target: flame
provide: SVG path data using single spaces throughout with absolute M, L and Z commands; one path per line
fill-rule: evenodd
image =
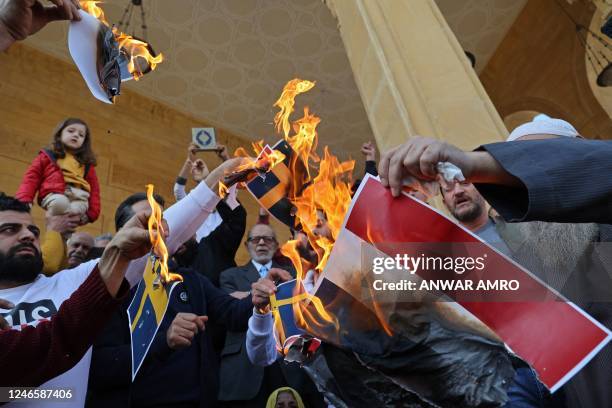
M 89 14 L 93 16 L 107 26 L 111 26 L 106 19 L 104 12 L 102 8 L 97 5 L 103 2 L 99 1 L 80 1 L 80 5 L 83 10 Z
M 315 87 L 315 82 L 296 78 L 287 83 L 274 106 L 279 108 L 274 120 L 276 131 L 282 134 L 295 153 L 291 158 L 289 165 L 292 181 L 287 197 L 295 208 L 296 225 L 299 224 L 309 243 L 316 254 L 315 262 L 301 258 L 297 240 L 288 241 L 281 248 L 281 252 L 291 260 L 296 270 L 296 288 L 291 302 L 297 326 L 317 332 L 316 328 L 333 327 L 339 333 L 338 319 L 328 311 L 317 296 L 307 293 L 302 283 L 307 271 L 314 269 L 316 276 L 324 270 L 351 203 L 352 172 L 355 164 L 352 160 L 342 162 L 325 147 L 323 157 L 319 157 L 316 152 L 318 140 L 317 127 L 321 120 L 306 107 L 301 118 L 291 122 L 290 117 L 294 110 L 296 96 Z M 273 312 L 277 337 L 277 347 L 281 352 L 285 337 L 279 311 L 273 308 Z M 234 154 L 243 157 L 249 156 L 245 149 L 238 149 Z M 258 154 L 263 148 L 263 142 L 258 142 L 254 147 Z M 252 161 L 242 167 L 242 170 L 255 167 L 256 163 Z M 385 332 L 390 333 L 389 326 L 382 322 Z M 311 169 L 316 170 L 316 176 L 311 176 Z
M 162 220 L 162 211 L 160 206 L 155 200 L 153 195 L 154 187 L 151 183 L 146 186 L 147 199 L 152 210 L 151 214 L 148 220 L 148 231 L 154 253 L 159 257 L 160 261 L 161 270 L 160 274 L 162 283 L 165 284 L 172 281 L 178 280 L 182 281 L 181 275 L 170 273 L 168 269 L 168 251 L 163 238 L 165 234 L 165 229 Z
M 281 109 L 275 116 L 274 120 L 277 132 L 283 131 L 286 140 L 289 136 L 289 132 L 291 127 L 289 121 L 289 117 L 294 110 L 295 98 L 298 94 L 306 92 L 313 88 L 315 86 L 315 82 L 296 78 L 288 82 L 285 86 L 278 100 L 272 105 Z
M 119 32 L 116 28 L 112 28 L 120 49 L 124 50 L 129 58 L 128 66 L 128 70 L 132 75 L 135 80 L 137 80 L 144 75 L 140 68 L 138 58 L 142 59 L 151 70 L 155 69 L 157 65 L 163 61 L 163 55 L 161 52 L 158 56 L 153 56 L 150 51 L 147 43 L 133 38 L 132 36 Z
M 301 118 L 291 123 L 290 117 L 294 110 L 296 96 L 310 90 L 315 86 L 315 82 L 296 78 L 287 83 L 274 106 L 279 108 L 274 120 L 276 130 L 283 133 L 285 141 L 290 145 L 294 152 L 290 165 L 292 181 L 288 197 L 296 209 L 295 213 L 296 221 L 301 227 L 317 256 L 316 265 L 300 257 L 297 247 L 299 241 L 289 241 L 282 246 L 281 252 L 291 260 L 296 270 L 297 282 L 295 296 L 302 299 L 292 305 L 296 322 L 300 327 L 326 326 L 333 325 L 338 332 L 338 320 L 327 311 L 318 297 L 306 293 L 302 283 L 307 270 L 314 269 L 317 275 L 324 270 L 351 202 L 351 189 L 354 161 L 340 162 L 325 146 L 323 159 L 316 154 L 318 139 L 317 127 L 321 119 L 310 112 L 309 108 L 305 107 Z M 275 322 L 280 342 L 284 341 L 279 315 L 275 312 Z M 318 168 L 317 174 L 313 179 L 310 168 Z M 306 169 L 305 173 L 298 170 L 298 166 Z
M 229 192 L 229 188 L 221 181 L 219 181 L 219 186 L 218 193 L 219 197 L 224 198 L 226 197 Z
M 141 59 L 146 65 L 147 69 L 154 70 L 158 64 L 164 60 L 162 53 L 156 56 L 152 56 L 149 46 L 146 42 L 136 39 L 129 35 L 121 32 L 113 25 L 112 30 L 119 47 L 123 51 L 129 59 L 127 67 L 133 78 L 137 80 L 145 74 L 141 69 Z M 102 8 L 98 6 L 102 1 L 80 1 L 81 8 L 89 14 L 93 16 L 110 28 L 110 25 L 106 19 Z

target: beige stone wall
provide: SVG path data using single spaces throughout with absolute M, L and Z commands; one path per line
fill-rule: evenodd
M 345 0 L 325 0 L 337 20 L 355 78 L 380 150 L 384 151 L 404 141 L 412 135 L 428 135 L 437 137 L 468 149 L 473 148 L 479 144 L 503 139 L 507 133 L 504 125 L 457 41 L 433 0 L 389 1 Z
M 26 169 L 41 148 L 49 144 L 53 128 L 64 118 L 73 116 L 84 119 L 92 129 L 94 150 L 98 157 L 97 173 L 101 186 L 102 212 L 98 221 L 82 228 L 93 235 L 109 231 L 114 233 L 114 211 L 120 202 L 133 192 L 144 191 L 146 183 L 153 183 L 157 192 L 161 193 L 169 204 L 173 204 L 172 186 L 186 156 L 186 149 L 191 139 L 191 127 L 199 127 L 207 124 L 136 93 L 123 90 L 115 105 L 103 104 L 92 97 L 74 65 L 47 55 L 27 46 L 16 44 L 6 53 L 0 53 L 0 191 L 15 194 Z M 222 129 L 217 129 L 218 139 L 232 150 L 241 145 L 249 147 L 250 143 Z M 239 197 L 248 212 L 248 227 L 255 223 L 258 213 L 258 206 L 250 194 L 242 192 Z M 201 153 L 211 168 L 221 163 L 213 153 Z M 33 214 L 38 225 L 44 228 L 44 212 L 36 205 Z M 275 221 L 274 226 L 282 240 L 289 236 L 288 229 Z M 245 262 L 249 258 L 242 247 L 237 258 L 237 262 Z

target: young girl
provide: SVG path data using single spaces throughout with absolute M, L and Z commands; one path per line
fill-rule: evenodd
M 51 145 L 42 150 L 27 170 L 15 197 L 23 202 L 31 204 L 38 192 L 38 203 L 53 216 L 68 213 L 73 213 L 81 215 L 81 224 L 93 222 L 98 218 L 100 210 L 99 184 L 95 172 L 96 159 L 91 146 L 91 136 L 88 126 L 84 121 L 74 118 L 69 118 L 60 123 L 54 133 Z

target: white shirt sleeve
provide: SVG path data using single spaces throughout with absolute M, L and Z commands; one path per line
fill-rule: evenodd
M 169 234 L 166 244 L 170 255 L 172 255 L 180 245 L 191 238 L 206 219 L 214 210 L 220 199 L 204 182 L 200 182 L 197 187 L 191 190 L 187 196 L 174 204 L 164 211 L 163 216 L 167 221 L 169 228 Z M 126 273 L 126 278 L 132 287 L 136 285 L 140 280 L 146 264 L 147 255 L 131 262 Z
M 185 185 L 179 184 L 180 183 L 175 183 L 173 189 L 173 191 L 176 201 L 179 201 L 185 197 L 186 195 Z
M 259 366 L 268 366 L 272 364 L 278 359 L 280 355 L 277 350 L 276 343 L 273 332 L 273 320 L 271 312 L 263 315 L 254 311 L 248 322 L 248 328 L 246 336 L 246 348 L 248 357 L 252 364 Z

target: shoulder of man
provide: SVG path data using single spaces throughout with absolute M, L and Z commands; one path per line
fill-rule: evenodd
M 98 262 L 98 258 L 82 263 L 74 268 L 61 270 L 47 279 L 55 280 L 68 290 L 72 287 L 72 291 L 76 290 L 87 278 L 94 269 Z

